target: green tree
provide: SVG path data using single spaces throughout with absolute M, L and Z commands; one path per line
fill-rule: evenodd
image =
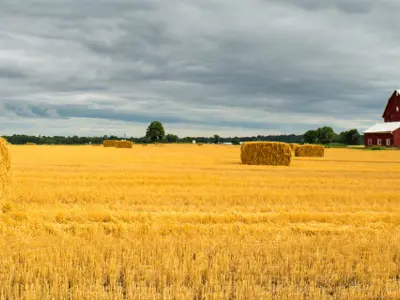
M 213 143 L 215 144 L 219 144 L 221 140 L 220 136 L 216 134 L 213 136 Z
M 360 140 L 360 136 L 361 136 L 357 129 L 352 129 L 348 131 L 344 131 L 340 133 L 340 141 L 345 144 L 350 145 L 358 145 Z
M 234 137 L 231 141 L 233 145 L 240 145 L 240 139 L 238 137 Z
M 146 138 L 148 138 L 153 142 L 159 141 L 163 139 L 165 135 L 165 131 L 163 126 L 161 122 L 157 121 L 152 121 L 154 122 L 151 122 L 146 131 Z
M 177 143 L 179 139 L 180 138 L 176 135 L 172 134 L 167 134 L 165 137 L 167 142 L 170 143 Z
M 312 144 L 317 143 L 318 138 L 318 134 L 316 130 L 308 130 L 304 135 L 304 142 L 307 143 Z
M 336 134 L 332 128 L 330 127 L 324 126 L 326 127 L 318 128 L 317 131 L 317 143 L 326 144 L 327 144 L 331 143 L 336 135 Z

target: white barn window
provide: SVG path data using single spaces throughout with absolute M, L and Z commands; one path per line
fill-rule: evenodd
M 390 139 L 386 139 L 386 146 L 390 146 L 391 144 L 391 140 Z
M 380 146 L 382 145 L 382 140 L 380 139 L 377 140 L 377 145 Z
M 372 139 L 368 139 L 368 145 L 371 146 L 372 144 Z

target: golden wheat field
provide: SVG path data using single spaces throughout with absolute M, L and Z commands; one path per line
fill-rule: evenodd
M 0 299 L 395 299 L 400 298 L 400 197 L 399 189 L 400 151 L 370 151 L 343 149 L 326 149 L 324 158 L 292 158 L 291 166 L 250 166 L 240 164 L 240 147 L 217 145 L 184 145 L 146 146 L 134 145 L 132 149 L 123 149 L 83 146 L 11 146 L 13 191 L 12 197 L 0 205 Z

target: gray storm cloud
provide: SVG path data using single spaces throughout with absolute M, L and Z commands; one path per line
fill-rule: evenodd
M 38 1 L 1 1 L 0 56 L 0 124 L 6 133 L 36 130 L 41 134 L 74 133 L 83 128 L 107 128 L 107 124 L 117 124 L 118 130 L 140 135 L 149 120 L 159 119 L 177 133 L 183 135 L 208 135 L 221 132 L 231 135 L 244 134 L 299 133 L 316 126 L 329 125 L 338 130 L 357 127 L 361 130 L 379 120 L 387 100 L 394 88 L 399 88 L 400 71 L 396 65 L 400 58 L 400 41 L 397 36 L 400 26 L 392 14 L 400 5 L 394 0 L 370 1 L 352 0 L 320 1 L 315 0 L 249 1 L 172 1 L 150 0 L 142 1 L 110 0 L 88 1 L 62 0 L 42 0 Z M 58 122 L 59 126 L 45 126 Z

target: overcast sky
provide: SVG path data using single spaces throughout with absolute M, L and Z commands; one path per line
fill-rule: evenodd
M 224 136 L 287 133 L 302 133 L 307 129 L 328 125 L 339 131 L 356 127 L 361 131 L 380 120 L 387 100 L 395 88 L 400 88 L 400 24 L 397 19 L 400 4 L 399 0 L 240 0 L 44 0 L 8 1 L 0 0 L 0 134 L 20 133 L 50 135 L 102 135 L 107 134 L 143 136 L 149 121 L 162 120 L 167 131 L 182 136 L 209 136 L 215 133 Z

